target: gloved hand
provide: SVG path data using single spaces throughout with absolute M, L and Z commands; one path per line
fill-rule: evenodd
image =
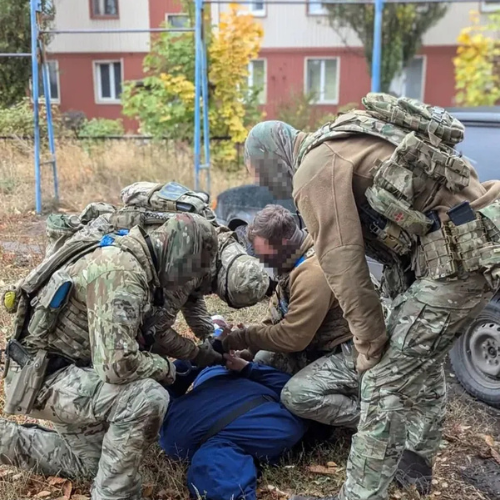
M 198 348 L 198 352 L 196 356 L 192 361 L 194 365 L 200 368 L 204 368 L 210 366 L 223 364 L 224 362 L 222 355 L 214 350 L 209 340 L 207 338 Z
M 248 346 L 245 336 L 247 330 L 243 327 L 241 327 L 233 330 L 225 336 L 222 340 L 222 345 L 225 352 L 242 350 L 246 349 Z
M 370 369 L 374 367 L 380 360 L 381 356 L 376 357 L 372 356 L 368 359 L 364 354 L 359 353 L 356 359 L 356 370 L 360 375 Z

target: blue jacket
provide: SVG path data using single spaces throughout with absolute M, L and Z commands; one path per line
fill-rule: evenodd
M 196 371 L 191 376 L 196 377 L 192 391 L 179 397 L 192 382 L 189 377 L 179 377 L 179 382 L 170 391 L 172 399 L 160 433 L 160 444 L 169 457 L 190 460 L 200 446 L 208 430 L 220 419 L 249 400 L 262 396 L 266 396 L 273 399 L 252 409 L 229 424 L 220 433 L 224 439 L 246 450 L 256 458 L 274 461 L 279 457 L 285 448 L 290 448 L 300 440 L 307 428 L 307 422 L 293 415 L 279 402 L 281 391 L 291 376 L 270 367 L 249 363 L 240 373 L 232 372 L 221 366 L 207 368 L 197 375 Z

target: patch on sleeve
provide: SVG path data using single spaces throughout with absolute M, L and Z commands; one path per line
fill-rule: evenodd
M 136 322 L 140 319 L 141 313 L 141 309 L 136 296 L 125 294 L 120 294 L 113 299 L 110 305 L 112 309 L 112 315 L 113 321 L 124 323 L 131 323 Z

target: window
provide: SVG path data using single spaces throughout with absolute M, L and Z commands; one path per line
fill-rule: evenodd
M 191 24 L 189 16 L 186 14 L 167 14 L 166 18 L 168 27 L 173 28 L 190 28 Z
M 96 101 L 99 103 L 115 103 L 119 102 L 122 89 L 122 62 L 97 62 L 95 66 L 96 94 Z
M 500 1 L 484 0 L 481 3 L 481 12 L 491 12 L 495 11 L 500 10 Z
M 59 74 L 58 61 L 53 60 L 46 62 L 48 68 L 49 84 L 49 90 L 50 94 L 51 104 L 60 104 Z M 43 68 L 41 65 L 39 68 L 39 98 L 44 99 L 45 95 L 44 91 L 43 78 Z M 32 95 L 33 90 L 32 87 L 32 79 L 30 78 L 29 84 L 30 94 Z
M 266 10 L 264 1 L 254 1 L 256 0 L 248 2 L 244 2 L 244 5 L 246 5 L 248 9 L 253 15 L 258 17 L 262 17 L 266 15 Z
M 118 0 L 91 0 L 91 17 L 118 17 Z
M 327 10 L 327 9 L 321 1 L 309 0 L 308 0 L 307 5 L 307 11 L 308 15 L 326 15 L 328 11 Z
M 330 59 L 306 59 L 306 93 L 312 94 L 316 103 L 337 104 L 338 100 L 339 74 L 339 58 L 332 58 Z
M 59 74 L 58 61 L 47 61 L 48 72 L 49 76 L 49 85 L 51 102 L 59 103 L 60 101 L 59 78 Z
M 391 91 L 398 96 L 403 96 L 413 98 L 420 100 L 424 100 L 425 74 L 425 57 L 419 56 L 421 57 L 415 57 L 399 75 L 393 79 L 390 88 Z
M 261 59 L 250 61 L 249 68 L 248 87 L 253 90 L 258 92 L 257 101 L 260 104 L 266 104 L 266 61 L 263 59 Z

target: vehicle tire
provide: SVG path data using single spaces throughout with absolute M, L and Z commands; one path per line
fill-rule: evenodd
M 247 232 L 247 224 L 242 224 L 237 226 L 234 231 L 240 244 L 244 247 L 249 255 L 255 257 L 255 253 L 252 245 L 248 239 Z
M 450 353 L 451 365 L 458 381 L 469 394 L 493 407 L 500 408 L 500 299 L 497 298 L 490 302 L 470 326 L 466 333 L 458 339 Z

